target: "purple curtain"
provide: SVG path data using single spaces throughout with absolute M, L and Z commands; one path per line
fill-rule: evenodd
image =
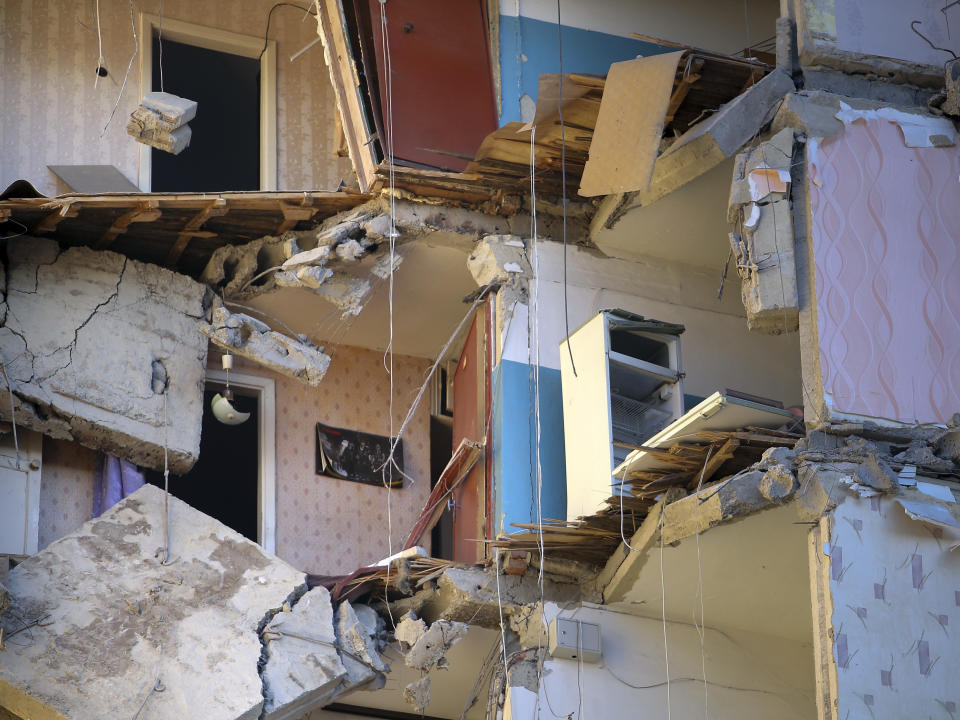
M 98 451 L 95 468 L 95 478 L 93 505 L 93 517 L 98 517 L 104 512 L 125 497 L 133 493 L 145 484 L 144 474 L 132 463 Z

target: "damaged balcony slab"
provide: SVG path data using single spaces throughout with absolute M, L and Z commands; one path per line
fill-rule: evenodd
M 590 234 L 593 239 L 601 230 L 613 228 L 629 209 L 647 206 L 703 174 L 737 153 L 772 120 L 775 109 L 784 96 L 795 90 L 791 77 L 781 70 L 775 70 L 721 108 L 709 118 L 694 126 L 680 137 L 657 159 L 649 189 L 606 196 L 601 204 L 591 224 Z
M 261 715 L 264 699 L 258 665 L 263 650 L 257 630 L 286 603 L 294 603 L 306 589 L 305 575 L 227 527 L 173 497 L 169 499 L 170 562 L 162 565 L 164 537 L 164 492 L 148 484 L 100 516 L 13 568 L 8 581 L 13 606 L 3 617 L 7 640 L 0 675 L 0 705 L 23 717 L 81 720 L 111 717 L 187 718 L 256 720 Z M 16 618 L 42 620 L 28 631 L 9 636 L 18 626 Z
M 170 470 L 185 473 L 198 458 L 203 397 L 202 388 L 208 343 L 202 332 L 208 307 L 208 289 L 185 276 L 111 252 L 78 247 L 62 250 L 53 240 L 23 236 L 7 242 L 0 350 L 14 396 L 16 423 L 56 438 L 72 440 L 155 469 L 163 468 L 164 442 L 168 444 Z M 0 417 L 8 421 L 10 402 L 3 402 Z M 164 403 L 168 424 L 164 428 Z
M 230 312 L 221 303 L 212 310 L 212 322 L 202 328 L 204 334 L 217 346 L 277 372 L 314 386 L 318 385 L 326 374 L 331 358 L 304 336 L 294 338 L 272 330 L 268 325 L 248 315 Z

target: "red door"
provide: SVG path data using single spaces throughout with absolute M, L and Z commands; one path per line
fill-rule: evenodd
M 473 158 L 483 139 L 498 126 L 492 78 L 486 16 L 486 0 L 389 0 L 385 6 L 392 79 L 394 157 L 398 159 L 459 171 Z M 385 58 L 379 0 L 369 0 L 370 26 L 375 46 L 382 125 L 385 135 L 390 136 Z
M 456 448 L 463 439 L 479 442 L 485 441 L 489 386 L 486 333 L 486 322 L 489 306 L 485 304 L 478 309 L 465 342 L 454 376 L 453 448 Z M 466 479 L 453 493 L 454 510 L 453 519 L 453 561 L 472 563 L 485 558 L 485 546 L 482 540 L 487 536 L 488 478 L 486 462 L 479 462 Z

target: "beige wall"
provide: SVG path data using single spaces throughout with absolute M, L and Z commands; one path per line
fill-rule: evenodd
M 47 168 L 48 164 L 114 164 L 132 183 L 137 181 L 139 145 L 125 133 L 126 119 L 139 100 L 139 58 L 135 60 L 113 121 L 101 139 L 100 134 L 115 103 L 133 47 L 128 3 L 121 0 L 100 0 L 103 52 L 110 75 L 94 86 L 98 52 L 94 0 L 70 3 L 47 0 L 3 0 L 0 4 L 0 90 L 0 191 L 16 179 L 27 179 L 48 196 L 68 191 Z M 332 156 L 338 144 L 335 102 L 319 43 L 291 64 L 289 57 L 316 38 L 316 22 L 294 8 L 280 7 L 274 13 L 269 37 L 277 41 L 278 188 L 282 190 L 335 189 L 341 179 L 353 176 L 349 160 Z M 234 0 L 226 3 L 163 0 L 164 17 L 263 38 L 271 0 Z M 140 13 L 159 14 L 160 0 L 135 0 L 134 8 L 138 21 Z
M 362 566 L 374 563 L 388 554 L 387 530 L 392 520 L 394 551 L 398 550 L 424 504 L 430 488 L 429 467 L 429 403 L 424 400 L 404 435 L 404 468 L 415 482 L 405 481 L 403 488 L 391 491 L 389 517 L 387 506 L 388 493 L 384 488 L 319 476 L 314 474 L 315 422 L 386 435 L 389 431 L 389 381 L 380 352 L 348 347 L 328 348 L 334 358 L 329 373 L 318 388 L 238 362 L 235 370 L 273 378 L 276 384 L 276 466 L 277 470 L 276 515 L 276 554 L 299 569 L 316 574 L 346 574 Z M 76 529 L 92 516 L 94 451 L 70 442 L 44 438 L 40 510 L 40 549 Z M 397 431 L 428 370 L 429 361 L 396 355 L 394 418 Z M 219 365 L 220 353 L 212 353 L 211 367 Z

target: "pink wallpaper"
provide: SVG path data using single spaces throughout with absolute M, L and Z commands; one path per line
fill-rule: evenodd
M 960 685 L 957 681 L 960 647 L 955 637 L 960 620 L 960 556 L 949 548 L 960 541 L 960 534 L 909 519 L 902 507 L 887 495 L 870 498 L 847 497 L 834 512 L 833 536 L 829 544 L 832 605 L 833 653 L 838 673 L 838 718 L 956 718 L 960 704 Z
M 301 570 L 319 574 L 344 574 L 388 556 L 388 527 L 392 521 L 393 551 L 398 551 L 429 495 L 429 403 L 425 398 L 404 435 L 404 469 L 414 480 L 391 492 L 389 514 L 387 506 L 388 492 L 384 488 L 314 475 L 315 422 L 385 435 L 389 433 L 389 377 L 385 369 L 382 352 L 341 346 L 327 348 L 333 359 L 327 375 L 317 389 L 247 364 L 237 365 L 239 371 L 273 377 L 276 383 L 277 509 L 277 555 Z M 429 361 L 405 356 L 395 356 L 394 429 L 398 430 L 429 369 Z M 211 367 L 219 366 L 220 352 L 212 352 Z
M 39 519 L 39 550 L 75 530 L 92 516 L 95 452 L 76 443 L 44 437 L 43 441 Z
M 960 147 L 906 148 L 899 126 L 885 120 L 873 119 L 847 125 L 844 132 L 811 148 L 809 164 L 819 350 L 824 396 L 833 413 L 846 413 L 911 423 L 947 422 L 960 408 L 960 157 Z

